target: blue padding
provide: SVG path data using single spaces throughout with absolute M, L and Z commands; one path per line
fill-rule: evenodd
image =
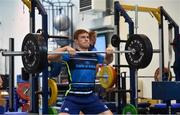
M 151 104 L 147 102 L 141 102 L 143 103 L 138 103 L 138 107 L 145 108 L 150 106 Z
M 166 108 L 168 106 L 164 103 L 160 103 L 162 104 L 155 104 L 154 107 L 157 108 Z M 171 104 L 171 108 L 180 108 L 180 103 L 174 103 L 176 104 Z
M 26 112 L 6 112 L 3 114 L 8 115 L 28 115 L 28 113 Z
M 28 81 L 22 80 L 22 75 L 18 74 L 16 77 L 17 79 L 17 83 L 23 83 Z
M 167 100 L 180 100 L 180 91 L 179 93 L 180 85 L 180 81 L 165 81 L 161 82 L 152 82 L 152 99 L 156 99 Z
M 155 104 L 154 107 L 157 108 L 166 108 L 167 107 L 166 104 L 162 103 L 163 104 Z
M 171 107 L 174 108 L 180 108 L 180 103 L 174 103 L 176 104 L 171 104 Z
M 3 114 L 5 112 L 5 108 L 2 106 L 0 106 L 0 114 Z

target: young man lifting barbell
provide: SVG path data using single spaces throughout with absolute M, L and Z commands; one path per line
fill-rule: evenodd
M 95 53 L 91 54 L 92 53 L 76 54 L 76 51 L 88 51 L 90 45 L 89 34 L 86 30 L 80 29 L 74 33 L 74 37 L 75 45 L 78 47 L 75 49 L 69 46 L 67 46 L 60 48 L 57 49 L 53 52 L 69 52 L 69 54 L 65 54 L 61 55 L 60 54 L 54 55 L 48 55 L 48 59 L 49 61 L 53 61 L 59 59 L 60 59 L 65 62 L 68 68 L 69 80 L 69 89 L 66 93 L 66 96 L 63 103 L 61 107 L 61 113 L 59 114 L 77 114 L 81 111 L 85 114 L 105 114 L 109 115 L 112 114 L 112 113 L 105 104 L 100 101 L 93 91 L 94 91 L 96 75 L 96 64 L 100 63 L 104 63 L 108 64 L 112 62 L 113 60 L 113 49 L 110 47 L 107 48 L 105 57 L 103 57 Z

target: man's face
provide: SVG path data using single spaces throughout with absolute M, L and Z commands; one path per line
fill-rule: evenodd
M 75 40 L 76 44 L 80 47 L 78 48 L 84 49 L 88 49 L 90 44 L 89 35 L 88 33 L 81 33 L 83 34 L 79 34 L 78 39 Z

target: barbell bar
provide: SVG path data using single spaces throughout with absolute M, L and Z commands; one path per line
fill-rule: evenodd
M 102 53 L 107 53 L 104 51 L 77 51 L 74 53 L 79 54 L 89 54 Z M 111 53 L 131 53 L 135 51 L 131 50 L 127 51 L 129 50 L 125 51 L 114 51 Z M 49 55 L 58 54 L 67 54 L 70 52 L 48 52 Z
M 29 52 L 15 51 L 11 52 L 13 51 L 6 51 L 2 52 L 2 55 L 5 56 L 16 56 L 29 55 L 33 55 L 33 53 Z M 79 54 L 88 54 L 103 53 L 107 53 L 104 51 L 77 51 L 74 53 Z M 70 53 L 66 51 L 64 52 L 57 52 L 51 51 L 47 53 L 49 54 L 48 55 L 64 54 L 68 54 Z M 111 53 L 131 53 L 132 52 L 133 54 L 133 50 L 131 51 L 114 51 Z
M 102 53 L 106 53 L 106 51 L 77 51 L 74 53 L 79 54 L 91 54 Z M 114 51 L 111 53 L 133 53 L 137 52 L 133 49 L 131 50 L 118 51 Z M 48 55 L 63 54 L 69 54 L 69 52 L 55 52 L 51 51 L 53 52 L 48 52 Z M 155 49 L 154 48 L 153 53 L 160 53 L 160 50 L 159 49 Z
M 37 73 L 42 72 L 42 70 L 47 66 L 45 65 L 47 62 L 47 55 L 50 54 L 50 55 L 57 54 L 68 54 L 68 52 L 48 52 L 47 44 L 45 39 L 44 38 L 41 34 L 30 33 L 26 35 L 23 41 L 21 51 L 12 51 L 14 52 L 6 51 L 2 52 L 2 55 L 5 56 L 22 56 L 22 60 L 25 70 L 29 73 Z M 147 67 L 150 63 L 152 58 L 153 52 L 155 53 L 159 53 L 161 51 L 157 50 L 153 50 L 151 42 L 147 36 L 143 34 L 132 34 L 128 39 L 125 46 L 125 50 L 123 51 L 115 51 L 112 53 L 125 53 L 125 55 L 127 62 L 130 66 L 131 67 L 136 68 L 138 69 Z M 78 54 L 85 53 L 107 53 L 104 51 L 77 51 L 76 53 Z
M 3 51 L 2 54 L 4 56 L 17 56 L 28 55 L 32 55 L 34 54 L 30 52 L 28 53 L 29 52 L 15 51 Z M 104 51 L 77 51 L 74 53 L 79 54 L 88 54 L 103 53 L 107 53 Z M 113 51 L 112 53 L 135 53 L 136 51 L 132 49 L 132 50 L 117 51 Z M 64 54 L 68 54 L 70 53 L 66 51 L 64 52 L 57 52 L 51 51 L 47 53 L 49 54 L 48 55 Z M 153 53 L 160 53 L 160 50 L 159 49 L 155 49 L 154 48 Z
M 28 54 L 28 53 L 20 51 L 4 51 L 3 53 L 2 51 L 2 56 L 20 56 Z

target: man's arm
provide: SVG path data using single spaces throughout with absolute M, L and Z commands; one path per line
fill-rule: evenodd
M 73 47 L 67 46 L 65 46 L 61 48 L 58 48 L 52 52 L 67 52 L 65 51 L 69 52 L 70 55 L 75 55 L 75 49 L 71 48 Z M 48 61 L 51 61 L 49 62 L 54 61 L 55 61 L 59 60 L 62 55 L 60 54 L 52 54 L 48 55 Z
M 110 64 L 113 60 L 113 54 L 106 54 L 104 61 L 105 64 Z

